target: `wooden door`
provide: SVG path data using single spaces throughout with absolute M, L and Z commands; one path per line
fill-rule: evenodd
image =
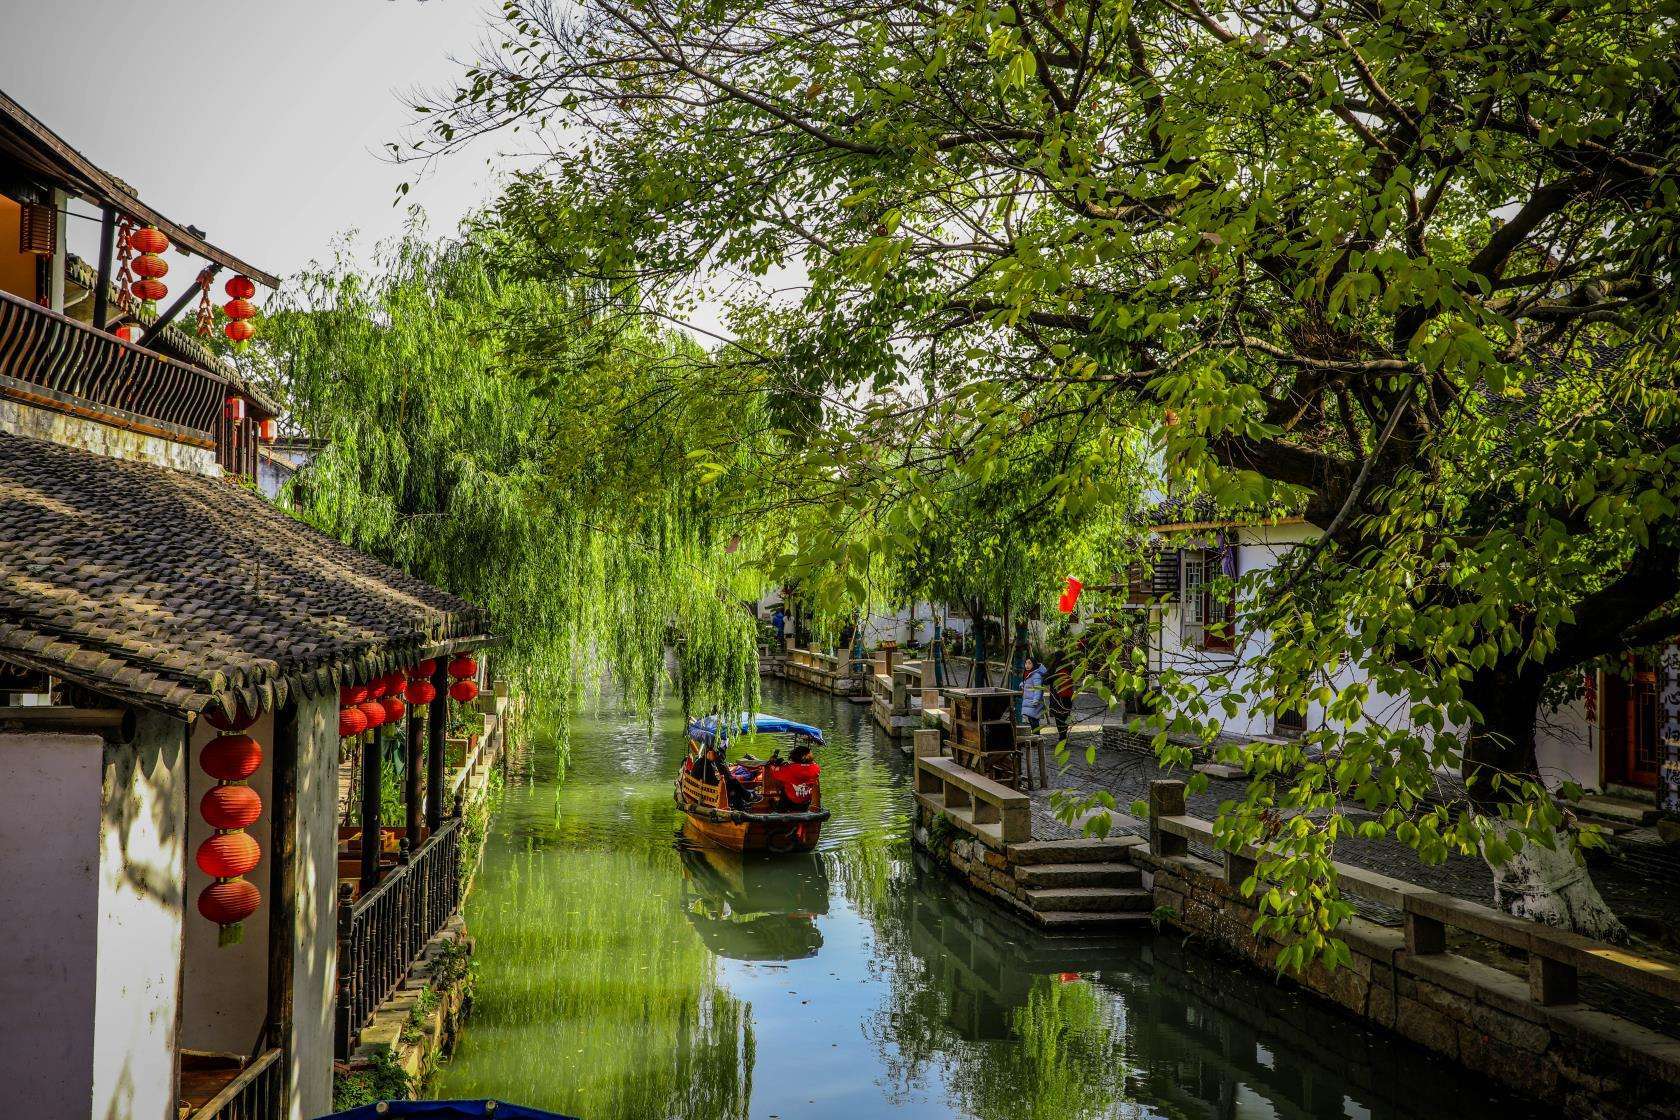
M 1603 724 L 1605 782 L 1654 789 L 1657 785 L 1661 760 L 1657 696 L 1658 692 L 1656 664 L 1648 658 L 1630 659 L 1629 675 L 1609 672 L 1605 674 L 1601 700 Z

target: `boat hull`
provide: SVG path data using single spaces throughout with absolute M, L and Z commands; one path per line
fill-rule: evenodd
M 702 782 L 686 771 L 679 776 L 674 797 L 685 818 L 684 833 L 692 840 L 735 852 L 784 854 L 813 851 L 820 840 L 822 824 L 830 815 L 820 807 L 820 791 L 814 799 L 811 810 L 798 812 L 758 812 L 730 809 L 723 791 L 718 785 Z

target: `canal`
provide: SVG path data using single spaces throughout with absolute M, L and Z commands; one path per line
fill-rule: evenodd
M 896 745 L 876 739 L 863 706 L 769 681 L 763 707 L 825 728 L 823 798 L 833 814 L 817 854 L 789 860 L 753 860 L 679 845 L 670 783 L 686 745 L 677 714 L 663 712 L 651 732 L 636 720 L 606 715 L 574 719 L 564 774 L 555 749 L 538 744 L 509 785 L 466 916 L 479 947 L 475 1007 L 463 1038 L 433 1087 L 436 1097 L 496 1097 L 595 1120 L 713 1120 L 969 1116 L 989 1120 L 1075 1120 L 1087 1117 L 1399 1117 L 1542 1116 L 1406 1044 L 1372 1033 L 1253 973 L 1188 950 L 1177 935 L 1048 939 L 974 898 L 911 853 L 908 763 Z

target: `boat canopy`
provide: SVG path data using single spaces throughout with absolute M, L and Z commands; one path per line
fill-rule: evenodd
M 749 714 L 743 713 L 740 718 L 739 733 L 791 734 L 811 739 L 819 744 L 823 743 L 823 732 L 818 728 L 780 717 L 764 713 Z M 703 746 L 708 744 L 717 737 L 718 717 L 708 716 L 689 723 L 688 732 L 691 739 Z
M 560 1114 L 492 1100 L 450 1101 L 406 1101 L 394 1100 L 365 1106 L 319 1118 L 319 1120 L 395 1120 L 399 1118 L 425 1118 L 429 1120 L 476 1120 L 483 1118 L 490 1120 L 575 1120 Z

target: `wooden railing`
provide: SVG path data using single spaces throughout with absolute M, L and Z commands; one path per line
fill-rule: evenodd
M 955 825 L 994 847 L 1028 841 L 1031 837 L 1030 797 L 965 768 L 950 758 L 918 754 L 915 760 L 916 796 L 924 805 L 940 811 Z
M 1544 1006 L 1578 1002 L 1580 973 L 1588 973 L 1615 984 L 1673 1002 L 1680 1002 L 1680 966 L 1577 934 L 1512 916 L 1495 909 L 1347 864 L 1334 863 L 1340 890 L 1391 907 L 1401 913 L 1406 949 L 1411 956 L 1453 955 L 1447 951 L 1446 931 L 1453 928 L 1526 954 L 1530 1000 Z M 1190 840 L 1214 844 L 1214 824 L 1184 814 L 1184 784 L 1176 781 L 1151 782 L 1149 817 L 1151 852 L 1161 857 L 1186 856 Z M 1224 853 L 1226 881 L 1239 884 L 1251 874 L 1261 853 L 1249 847 Z
M 449 819 L 412 854 L 405 850 L 396 869 L 358 899 L 351 899 L 352 884 L 341 884 L 338 917 L 338 988 L 335 1048 L 338 1058 L 346 1060 L 375 1011 L 399 986 L 428 942 L 440 931 L 459 905 L 459 819 Z
M 283 1052 L 279 1049 L 268 1049 L 246 1065 L 231 1082 L 191 1116 L 190 1120 L 279 1120 L 287 1114 L 282 1099 Z
M 0 292 L 0 388 L 68 409 L 84 401 L 101 412 L 115 410 L 131 418 L 209 440 L 230 390 L 227 382 L 217 376 L 124 341 L 114 336 L 6 292 Z

